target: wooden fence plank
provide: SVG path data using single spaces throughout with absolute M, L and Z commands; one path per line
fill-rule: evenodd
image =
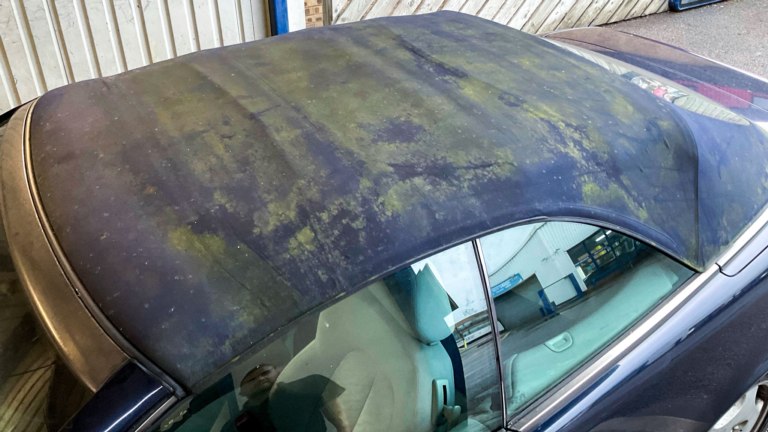
M 659 8 L 653 13 L 658 13 L 665 12 L 669 10 L 669 2 L 665 0 L 664 1 L 660 1 L 660 5 Z
M 416 9 L 420 6 L 422 0 L 401 0 L 397 6 L 393 9 L 392 15 L 397 16 L 406 15 L 410 15 L 414 14 Z
M 346 4 L 342 6 L 337 16 L 334 21 L 334 23 L 341 23 L 359 21 L 372 5 L 373 0 L 347 0 Z
M 443 5 L 439 7 L 439 10 L 443 10 L 456 11 L 458 12 L 467 0 L 443 0 Z
M 592 21 L 596 18 L 607 4 L 609 0 L 594 0 L 590 5 L 584 12 L 580 18 L 574 23 L 574 27 L 582 27 L 589 26 Z
M 556 29 L 562 29 L 573 28 L 580 19 L 581 17 L 591 5 L 593 1 L 591 0 L 578 0 L 568 12 L 561 22 L 557 25 Z
M 331 11 L 332 14 L 331 19 L 331 23 L 333 24 L 337 23 L 341 15 L 345 13 L 347 8 L 350 4 L 350 0 L 332 0 Z
M 629 14 L 640 0 L 623 0 L 620 6 L 612 15 L 606 22 L 609 23 L 620 21 L 628 18 Z
M 403 0 L 373 0 L 372 7 L 363 15 L 362 19 L 390 16 L 394 10 L 399 4 Z
M 560 0 L 557 5 L 547 17 L 537 31 L 537 33 L 546 33 L 555 30 L 567 15 L 574 7 L 578 0 Z
M 649 2 L 653 0 L 639 0 L 628 14 L 628 16 L 634 18 L 639 17 L 644 15 L 644 12 L 647 7 Z
M 608 2 L 601 11 L 588 25 L 600 25 L 608 22 L 610 19 L 626 0 L 609 0 Z
M 597 25 L 629 19 L 667 10 L 669 0 L 335 0 L 333 6 L 333 23 L 342 23 L 383 16 L 420 14 L 441 10 L 459 11 L 491 20 L 532 33 L 545 33 L 560 29 Z
M 499 11 L 506 1 L 502 0 L 488 0 L 484 6 L 483 6 L 478 13 L 478 16 L 487 19 L 493 19 L 493 17 L 499 13 Z
M 416 9 L 414 13 L 418 14 L 432 12 L 439 10 L 439 7 L 443 4 L 443 0 L 423 0 L 420 4 Z
M 519 6 L 510 19 L 507 23 L 508 26 L 518 29 L 521 29 L 529 19 L 536 9 L 541 4 L 539 0 L 525 0 L 525 2 Z
M 469 0 L 461 7 L 461 12 L 472 15 L 476 15 L 482 7 L 486 4 L 487 0 Z
M 537 33 L 547 19 L 553 11 L 554 8 L 558 6 L 559 1 L 542 1 L 541 3 L 522 28 L 523 31 L 530 33 Z
M 494 21 L 503 24 L 507 24 L 512 18 L 515 12 L 525 0 L 506 0 L 498 12 L 492 19 Z
M 644 15 L 646 15 L 654 13 L 659 10 L 662 5 L 662 3 L 666 5 L 668 3 L 667 0 L 649 0 L 648 5 L 643 14 Z

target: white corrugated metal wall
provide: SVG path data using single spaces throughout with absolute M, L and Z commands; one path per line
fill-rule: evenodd
M 0 113 L 50 89 L 80 80 L 113 74 L 197 50 L 264 38 L 267 34 L 268 13 L 265 0 L 0 0 Z M 382 16 L 425 13 L 440 10 L 453 10 L 476 15 L 532 33 L 541 33 L 559 29 L 607 23 L 668 10 L 668 0 L 325 0 L 330 2 L 328 22 L 341 23 Z M 291 30 L 304 28 L 304 7 L 307 3 L 302 0 L 281 0 L 287 7 Z
M 0 79 L 2 86 L 0 93 L 0 113 L 48 90 L 72 82 L 113 74 L 202 49 L 260 39 L 267 35 L 267 15 L 265 2 L 258 0 L 0 0 Z

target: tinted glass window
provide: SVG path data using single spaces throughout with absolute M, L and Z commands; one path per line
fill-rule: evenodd
M 402 431 L 494 430 L 501 426 L 499 383 L 491 325 L 478 267 L 470 244 L 464 244 L 414 264 L 378 281 L 316 314 L 303 319 L 264 349 L 239 361 L 227 375 L 175 411 L 158 426 L 161 431 Z
M 584 224 L 557 222 L 548 222 L 515 227 L 481 239 L 500 331 L 500 342 L 508 408 L 510 412 L 518 411 L 537 396 L 553 386 L 607 345 L 689 277 L 692 272 L 647 245 L 615 232 Z
M 0 431 L 56 431 L 93 395 L 70 372 L 40 326 L 24 293 L 12 263 L 3 231 L 0 226 Z

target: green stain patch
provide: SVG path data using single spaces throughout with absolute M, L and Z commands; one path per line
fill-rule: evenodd
M 178 227 L 170 231 L 168 235 L 171 244 L 176 250 L 187 253 L 192 253 L 200 257 L 208 257 L 215 256 L 222 257 L 225 253 L 227 247 L 225 241 L 221 238 L 212 234 L 197 234 L 187 227 Z
M 587 182 L 582 185 L 582 193 L 584 202 L 597 207 L 608 206 L 614 207 L 618 204 L 623 204 L 630 210 L 632 215 L 638 220 L 643 221 L 648 220 L 648 213 L 644 205 L 638 203 L 627 193 L 615 184 L 611 184 L 606 187 L 602 187 L 594 183 Z
M 315 241 L 315 235 L 309 227 L 305 227 L 296 233 L 294 237 L 289 240 L 289 249 L 291 254 L 296 255 L 305 252 L 314 250 L 316 248 Z

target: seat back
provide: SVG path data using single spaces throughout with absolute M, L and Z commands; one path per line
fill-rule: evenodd
M 433 431 L 438 422 L 444 405 L 454 405 L 454 380 L 451 359 L 439 341 L 451 335 L 451 330 L 443 319 L 451 311 L 448 297 L 428 267 L 409 279 L 397 284 L 377 282 L 320 313 L 315 339 L 286 366 L 277 382 L 290 382 L 314 374 L 326 376 L 346 390 L 338 398 L 347 421 L 357 431 Z M 438 390 L 435 383 L 441 383 Z

